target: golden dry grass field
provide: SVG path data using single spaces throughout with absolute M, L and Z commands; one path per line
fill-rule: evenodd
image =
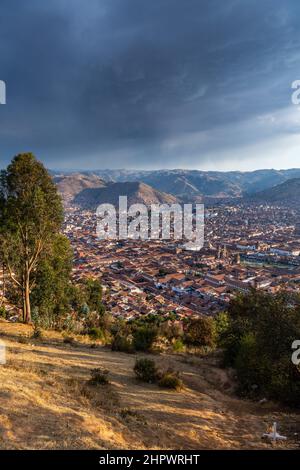
M 152 356 L 158 363 L 179 370 L 185 386 L 181 392 L 165 390 L 156 385 L 139 383 L 134 377 L 133 368 L 136 356 L 111 351 L 100 345 L 94 347 L 82 338 L 77 338 L 74 345 L 64 344 L 62 334 L 54 332 L 45 332 L 41 340 L 31 340 L 32 327 L 1 321 L 0 326 L 0 337 L 7 345 L 7 364 L 0 366 L 0 449 L 241 449 L 300 448 L 300 415 L 293 411 L 280 409 L 273 403 L 260 404 L 239 399 L 234 394 L 231 380 L 225 371 L 217 366 L 216 359 L 193 357 L 185 355 L 158 355 Z M 103 367 L 109 369 L 111 384 L 104 386 L 93 386 L 88 384 L 91 368 Z M 288 441 L 274 445 L 261 439 L 262 435 L 273 421 L 277 421 L 280 433 L 288 437 Z

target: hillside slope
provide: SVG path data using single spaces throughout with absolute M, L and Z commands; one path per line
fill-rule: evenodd
M 287 181 L 270 189 L 259 192 L 253 195 L 249 196 L 249 198 L 255 201 L 270 202 L 300 202 L 300 178 L 295 178 Z
M 273 405 L 261 405 L 236 398 L 232 391 L 232 381 L 224 370 L 218 368 L 215 359 L 164 355 L 152 356 L 160 365 L 171 366 L 180 371 L 186 388 L 179 393 L 161 389 L 155 385 L 137 383 L 132 370 L 136 356 L 113 352 L 102 346 L 92 348 L 78 338 L 75 346 L 63 344 L 61 333 L 51 332 L 44 333 L 44 339 L 37 341 L 28 339 L 32 333 L 32 327 L 0 321 L 0 336 L 7 346 L 7 364 L 0 367 L 0 392 L 1 402 L 0 425 L 0 449 L 199 449 L 253 449 L 273 448 L 272 444 L 262 440 L 261 435 L 273 421 L 278 421 L 280 432 L 288 436 L 288 441 L 276 444 L 275 448 L 299 448 L 300 416 L 290 411 L 280 411 Z M 91 368 L 104 367 L 110 370 L 111 385 L 95 387 L 87 385 Z
M 129 193 L 136 191 L 133 185 L 140 185 L 142 193 L 150 193 L 150 186 L 152 191 L 152 200 L 158 197 L 154 195 L 155 191 L 166 194 L 164 198 L 172 196 L 180 202 L 205 202 L 223 199 L 240 198 L 247 195 L 256 198 L 256 194 L 261 194 L 262 198 L 272 189 L 300 178 L 300 169 L 280 170 L 259 170 L 251 172 L 241 172 L 237 171 L 227 172 L 173 169 L 169 170 L 139 171 L 135 170 L 97 170 L 93 172 L 73 173 L 53 177 L 65 202 L 71 202 L 77 195 L 79 203 L 88 206 L 92 201 L 95 206 L 95 199 L 103 194 L 108 198 L 112 199 L 113 191 L 117 191 L 121 188 L 113 184 L 122 184 L 121 189 Z M 142 202 L 145 195 L 132 197 L 133 202 Z M 88 189 L 94 189 L 107 187 L 106 192 L 88 191 Z M 158 199 L 162 199 L 161 195 Z
M 246 193 L 252 194 L 267 189 L 291 179 L 300 177 L 300 169 L 277 170 L 273 169 L 259 170 L 246 172 L 236 171 L 230 171 L 226 172 L 176 169 L 169 170 L 164 170 L 97 170 L 94 172 L 107 181 L 123 182 L 126 181 L 141 181 L 161 191 L 170 193 L 184 201 L 200 201 L 203 197 L 216 198 L 224 198 L 240 197 Z
M 107 186 L 100 188 L 85 189 L 78 194 L 74 199 L 74 202 L 84 208 L 94 208 L 103 203 L 109 203 L 118 206 L 119 202 L 119 196 L 128 196 L 128 205 L 139 203 L 149 206 L 151 204 L 159 204 L 163 203 L 170 204 L 174 203 L 178 200 L 173 196 L 154 189 L 148 185 L 138 182 L 123 182 L 121 183 L 107 183 Z
M 54 181 L 57 185 L 58 190 L 62 197 L 64 202 L 72 202 L 75 196 L 85 189 L 90 188 L 98 188 L 104 186 L 106 184 L 99 176 L 91 174 L 89 175 L 79 174 L 75 174 L 67 175 L 54 176 Z

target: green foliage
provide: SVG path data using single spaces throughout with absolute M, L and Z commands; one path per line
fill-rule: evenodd
M 147 358 L 141 358 L 137 359 L 134 367 L 134 371 L 137 378 L 141 381 L 149 383 L 157 383 L 160 387 L 175 390 L 179 390 L 183 387 L 183 383 L 179 376 L 179 373 L 174 371 L 173 369 L 168 369 L 167 371 L 161 372 L 157 367 L 155 361 Z
M 72 306 L 72 298 L 73 292 L 70 283 L 70 279 L 72 267 L 73 255 L 69 240 L 61 234 L 57 234 L 53 238 L 52 244 L 42 256 L 38 267 L 34 275 L 34 286 L 31 293 L 31 302 L 33 306 L 33 312 L 37 308 L 39 313 L 40 321 L 45 328 L 56 327 L 59 317 L 71 310 Z
M 153 344 L 157 337 L 157 332 L 158 334 L 157 328 L 150 326 L 145 326 L 147 325 L 136 328 L 133 332 L 133 344 L 136 351 L 142 351 L 146 352 L 150 351 L 153 345 Z
M 166 388 L 179 391 L 183 387 L 183 383 L 179 376 L 179 374 L 171 369 L 168 370 L 162 374 L 158 382 L 158 385 L 163 388 Z
M 0 306 L 0 317 L 6 319 L 8 315 L 8 313 L 5 307 L 4 306 Z
M 81 285 L 73 284 L 71 284 L 69 288 L 70 292 L 71 305 L 72 309 L 73 310 L 80 315 L 86 315 L 89 313 L 89 309 L 87 305 L 85 309 L 85 297 L 83 289 Z
M 112 315 L 106 312 L 100 314 L 94 311 L 89 313 L 84 319 L 84 331 L 88 334 L 94 339 L 98 339 L 105 340 L 106 342 L 110 340 L 111 336 L 111 332 L 113 323 L 113 319 Z
M 61 320 L 59 324 L 59 329 L 61 329 L 72 333 L 76 332 L 76 323 L 74 317 L 70 314 L 69 314 L 64 317 Z
M 127 323 L 131 326 L 132 331 L 133 330 L 139 327 L 143 327 L 147 326 L 159 328 L 161 324 L 165 322 L 165 318 L 157 312 L 156 314 L 150 314 L 143 316 L 137 318 L 133 320 L 131 320 Z
M 227 312 L 220 312 L 214 321 L 215 334 L 215 338 L 219 346 L 222 347 L 223 341 L 227 334 L 230 324 L 230 320 Z
M 112 349 L 125 352 L 132 352 L 137 351 L 150 352 L 159 346 L 160 341 L 165 345 L 165 338 L 176 351 L 183 350 L 184 346 L 182 342 L 183 334 L 183 328 L 181 323 L 176 321 L 165 320 L 165 318 L 154 315 L 148 315 L 143 317 L 126 322 L 118 320 L 113 323 L 110 317 L 108 322 L 109 328 L 106 326 L 113 336 L 112 345 Z M 105 315 L 101 318 L 105 319 Z
M 178 316 L 176 312 L 175 311 L 171 311 L 170 313 L 169 311 L 167 318 L 166 316 L 166 320 L 173 322 L 175 322 L 178 318 Z
M 215 333 L 214 324 L 213 320 L 209 317 L 199 316 L 199 318 L 194 319 L 190 319 L 187 323 L 185 330 L 185 336 L 184 341 L 187 345 L 197 347 L 206 347 L 213 348 L 215 345 Z
M 117 351 L 129 353 L 132 353 L 136 350 L 134 350 L 131 325 L 127 322 L 123 320 L 118 320 L 112 324 L 110 330 L 113 336 L 111 347 L 112 351 Z
M 114 335 L 111 345 L 111 347 L 112 351 L 116 351 L 123 352 L 131 354 L 135 352 L 135 349 L 131 338 L 130 337 L 126 336 L 121 332 L 119 332 Z
M 257 358 L 257 348 L 256 339 L 253 333 L 247 333 L 241 337 L 240 342 L 239 349 L 235 361 L 235 367 L 238 373 L 239 379 L 242 385 L 240 389 L 240 394 L 245 394 L 249 396 L 255 395 L 259 384 L 263 379 L 263 362 L 259 361 L 264 359 L 262 358 Z
M 184 345 L 183 341 L 181 339 L 177 339 L 173 344 L 173 351 L 177 353 L 184 351 L 185 346 Z
M 184 337 L 183 336 L 183 329 L 181 324 L 174 321 L 169 320 L 164 322 L 160 325 L 159 331 L 159 335 L 164 337 L 170 341 Z
M 38 307 L 34 307 L 32 311 L 32 318 L 31 316 L 33 324 L 39 324 L 40 322 L 39 310 Z
M 63 209 L 61 200 L 54 183 L 44 166 L 30 153 L 16 155 L 7 169 L 1 172 L 0 185 L 0 246 L 1 256 L 10 275 L 11 280 L 19 291 L 22 297 L 23 319 L 28 323 L 31 319 L 30 292 L 34 282 L 34 274 L 39 267 L 41 259 L 51 246 L 53 239 L 61 227 L 63 219 Z
M 221 336 L 221 345 L 224 349 L 224 363 L 236 368 L 240 386 L 240 392 L 248 396 L 265 396 L 295 405 L 300 405 L 300 368 L 291 362 L 291 348 L 292 342 L 300 337 L 300 298 L 283 292 L 275 295 L 271 295 L 258 291 L 252 291 L 251 293 L 237 296 L 230 304 L 228 314 L 229 324 Z
M 85 329 L 88 333 L 88 331 L 93 328 L 100 328 L 100 319 L 99 314 L 98 314 L 95 312 L 89 312 L 87 315 L 82 318 Z
M 100 329 L 101 327 L 103 331 L 110 335 L 113 327 L 114 321 L 114 319 L 111 313 L 104 311 L 104 313 L 100 314 L 99 315 L 99 323 Z
M 90 309 L 88 305 L 85 302 L 80 306 L 79 311 L 80 315 L 85 316 L 83 317 L 87 317 L 90 313 Z
M 94 340 L 103 340 L 105 339 L 105 335 L 102 329 L 100 328 L 94 327 L 90 329 L 88 335 L 89 333 L 90 338 Z
M 154 361 L 150 359 L 144 358 L 140 358 L 142 359 L 137 359 L 134 367 L 134 371 L 136 375 L 137 378 L 142 381 L 149 383 L 153 383 L 157 381 L 158 375 L 158 370 Z
M 105 310 L 102 301 L 102 286 L 99 280 L 89 279 L 85 280 L 85 281 L 83 286 L 85 295 L 86 302 L 88 306 L 91 311 L 95 311 L 100 314 L 103 314 Z
M 110 333 L 110 328 L 112 321 L 112 317 L 105 310 L 102 300 L 102 286 L 99 280 L 96 280 L 89 278 L 77 285 L 72 285 L 70 289 L 71 303 L 72 307 L 79 317 L 84 327 L 85 332 L 88 332 L 92 328 L 101 328 L 107 337 Z

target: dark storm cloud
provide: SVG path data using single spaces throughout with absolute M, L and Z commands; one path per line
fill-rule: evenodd
M 229 168 L 238 158 L 255 159 L 249 150 L 252 145 L 298 133 L 298 129 L 288 111 L 290 104 L 290 83 L 300 75 L 300 37 L 298 25 L 300 6 L 298 1 L 257 0 L 88 0 L 54 0 L 48 3 L 37 0 L 0 0 L 0 79 L 7 83 L 7 106 L 0 106 L 0 158 L 5 164 L 15 152 L 32 150 L 51 167 L 195 167 L 224 166 L 224 158 Z M 271 158 L 272 148 L 271 143 L 266 151 Z

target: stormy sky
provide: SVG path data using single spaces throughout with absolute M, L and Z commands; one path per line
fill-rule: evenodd
M 0 106 L 0 166 L 6 165 L 14 154 L 30 150 L 51 169 L 155 168 L 187 168 L 220 170 L 300 167 L 300 107 L 291 103 L 291 83 L 300 78 L 300 0 L 166 0 L 53 0 L 49 2 L 38 0 L 0 0 L 0 79 L 7 83 L 7 104 Z

